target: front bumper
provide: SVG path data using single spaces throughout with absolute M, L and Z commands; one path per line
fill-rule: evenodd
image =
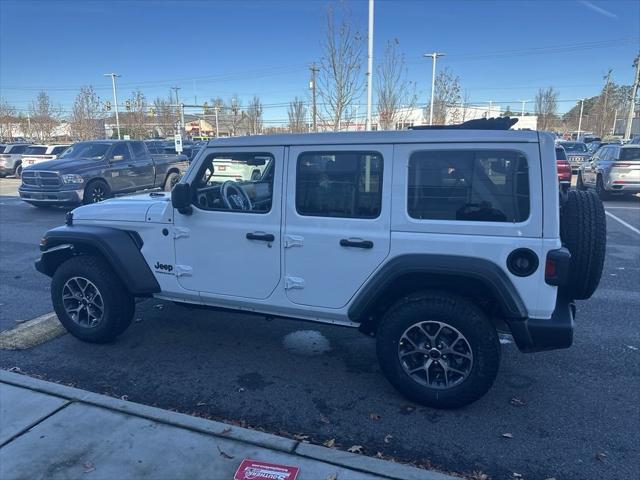
M 61 190 L 57 191 L 35 190 L 20 188 L 19 190 L 19 194 L 22 200 L 31 203 L 35 203 L 57 205 L 73 205 L 82 203 L 84 191 L 82 189 L 76 190 Z
M 0 175 L 6 176 L 8 175 L 12 175 L 16 172 L 14 172 L 14 168 L 11 168 L 5 165 L 0 165 Z
M 576 311 L 574 301 L 558 295 L 554 312 L 550 319 L 507 319 L 506 322 L 519 349 L 524 352 L 534 352 L 567 348 L 571 346 L 573 341 L 574 322 Z

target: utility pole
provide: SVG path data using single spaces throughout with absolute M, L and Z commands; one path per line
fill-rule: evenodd
M 583 109 L 584 103 L 584 99 L 581 99 L 580 101 L 581 103 L 579 119 L 578 130 L 576 138 L 576 141 L 580 141 L 581 128 L 582 124 Z
M 215 116 L 215 122 L 216 134 L 216 138 L 219 138 L 219 128 L 218 119 L 219 105 L 216 104 L 214 108 Z
M 444 53 L 433 52 L 429 54 L 425 54 L 422 56 L 432 58 L 433 62 L 432 72 L 431 93 L 430 108 L 430 112 L 429 125 L 433 125 L 434 96 L 435 86 L 436 64 L 437 58 L 441 57 L 445 55 Z
M 319 71 L 314 62 L 310 68 L 312 74 L 312 78 L 310 83 L 310 87 L 312 91 L 312 116 L 313 132 L 317 132 L 317 112 L 316 89 L 316 75 Z
M 175 95 L 176 99 L 175 106 L 176 104 L 177 108 L 180 108 L 179 96 L 178 92 L 181 88 L 182 87 L 172 86 L 171 89 L 175 91 Z M 181 124 L 179 130 L 181 130 L 182 126 Z
M 529 102 L 531 100 L 520 100 L 521 104 L 522 102 L 521 116 L 524 116 L 525 112 L 525 104 Z
M 118 105 L 115 78 L 120 77 L 120 75 L 113 73 L 108 73 L 103 76 L 110 76 L 112 80 L 112 84 L 114 101 L 114 105 L 116 121 L 118 139 L 121 140 L 121 135 L 118 110 Z
M 614 119 L 610 135 L 615 135 L 615 128 L 617 121 L 617 116 L 618 112 L 616 108 L 614 112 Z
M 372 101 L 372 84 L 373 52 L 373 41 L 374 19 L 374 0 L 369 0 L 368 36 L 368 53 L 367 76 L 367 113 L 365 130 L 369 131 L 371 129 Z
M 635 109 L 635 103 L 639 84 L 640 80 L 640 55 L 636 56 L 633 67 L 634 66 L 636 69 L 634 82 L 631 93 L 630 105 L 629 110 L 625 132 L 625 139 L 631 139 L 632 125 Z

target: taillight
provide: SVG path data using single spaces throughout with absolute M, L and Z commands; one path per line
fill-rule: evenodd
M 566 284 L 568 276 L 570 264 L 571 255 L 567 248 L 563 247 L 562 248 L 548 251 L 545 263 L 545 281 L 548 285 L 557 286 L 561 286 Z

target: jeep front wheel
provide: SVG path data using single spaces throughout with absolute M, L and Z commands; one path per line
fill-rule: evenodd
M 135 307 L 134 299 L 126 290 L 119 278 L 102 258 L 87 255 L 73 257 L 62 264 L 56 271 L 53 277 L 51 289 L 52 302 L 58 318 L 67 331 L 79 339 L 90 343 L 103 343 L 111 341 L 123 332 L 131 323 Z
M 449 293 L 425 292 L 404 298 L 391 307 L 382 320 L 377 332 L 377 354 L 381 369 L 392 385 L 414 402 L 436 408 L 458 408 L 471 403 L 483 396 L 493 384 L 498 371 L 500 356 L 500 345 L 496 330 L 481 310 L 469 301 Z

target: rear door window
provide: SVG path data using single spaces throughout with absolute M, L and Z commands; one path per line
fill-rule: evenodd
M 131 146 L 133 154 L 134 159 L 143 159 L 147 156 L 145 146 L 143 142 L 131 142 Z
M 523 222 L 530 216 L 529 178 L 527 157 L 519 151 L 495 150 L 445 150 L 439 151 L 429 150 L 416 152 L 410 156 L 409 165 L 408 200 L 407 211 L 412 218 L 419 219 L 497 222 Z

